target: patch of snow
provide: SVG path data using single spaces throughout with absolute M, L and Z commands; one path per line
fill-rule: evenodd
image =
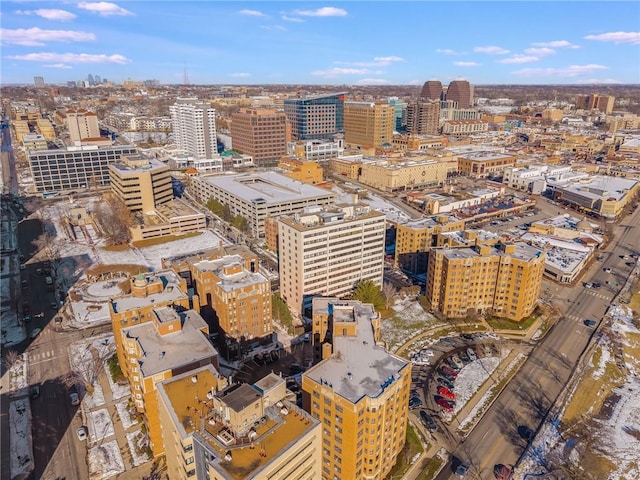
M 26 339 L 27 335 L 26 329 L 19 320 L 15 310 L 11 309 L 0 313 L 1 337 L 1 343 L 4 349 L 20 343 Z M 3 300 L 2 305 L 6 304 Z
M 89 432 L 89 439 L 92 444 L 99 443 L 115 434 L 113 422 L 107 409 L 103 408 L 98 410 L 87 412 L 87 425 Z
M 484 384 L 500 363 L 500 359 L 496 357 L 480 358 L 464 366 L 460 371 L 454 383 L 456 398 L 456 402 L 454 412 L 456 414 L 464 407 L 469 400 L 478 390 L 482 384 Z
M 102 303 L 77 301 L 70 303 L 71 309 L 71 318 L 69 322 L 70 326 L 82 329 L 87 328 L 91 328 L 110 323 L 111 322 L 109 310 L 107 302 Z
M 137 431 L 127 433 L 126 435 L 129 448 L 132 458 L 132 462 L 134 466 L 138 466 L 149 461 L 151 459 L 146 450 L 148 442 L 146 435 L 143 434 L 141 430 L 135 430 Z M 138 453 L 140 451 L 143 453 Z
M 101 263 L 106 264 L 133 264 L 146 265 L 147 263 L 140 250 L 130 248 L 122 250 L 108 250 L 104 248 L 97 248 L 96 250 Z
M 393 351 L 398 347 L 402 345 L 421 332 L 437 324 L 437 319 L 432 315 L 426 312 L 415 297 L 411 296 L 397 297 L 392 307 L 394 314 L 392 318 L 383 319 L 381 323 L 381 335 L 383 339 L 387 344 L 389 350 Z M 419 348 L 425 345 L 420 343 Z
M 128 398 L 115 404 L 116 409 L 123 426 L 124 430 L 127 430 L 138 423 L 136 417 L 131 415 L 127 407 L 128 403 Z
M 90 394 L 86 391 L 82 401 L 83 406 L 86 410 L 90 410 L 106 403 L 103 390 L 98 381 L 93 384 L 93 392 Z
M 217 248 L 223 243 L 223 239 L 211 231 L 207 230 L 198 235 L 139 249 L 145 260 L 143 263 L 148 265 L 157 270 L 161 269 L 162 265 L 162 259 L 191 252 L 201 251 L 204 249 L 210 249 Z
M 600 346 L 601 353 L 598 365 L 593 365 L 596 369 L 592 374 L 592 378 L 596 379 L 600 378 L 605 372 L 606 365 L 611 361 L 611 353 L 608 347 L 608 342 L 603 341 Z M 593 356 L 591 360 L 593 361 Z
M 115 476 L 125 471 L 125 465 L 116 440 L 115 440 L 90 448 L 88 454 L 88 458 L 89 476 L 91 480 L 104 480 Z
M 9 375 L 9 392 L 13 397 L 18 396 L 25 395 L 29 385 L 28 378 L 28 355 L 26 352 L 20 355 L 19 355 L 17 360 L 7 372 L 6 374 Z
M 34 468 L 32 449 L 31 418 L 30 399 L 28 397 L 17 400 L 10 401 L 9 408 L 10 458 L 10 466 L 11 478 L 25 478 Z

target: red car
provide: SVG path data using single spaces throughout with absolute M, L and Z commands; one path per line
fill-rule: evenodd
M 450 413 L 453 411 L 454 407 L 454 403 L 444 398 L 438 398 L 436 401 L 437 404 L 446 411 Z
M 512 471 L 509 467 L 503 464 L 496 464 L 494 467 L 494 475 L 496 478 L 496 480 L 509 480 L 511 479 Z
M 440 371 L 449 376 L 453 378 L 457 378 L 458 374 L 455 370 L 450 367 L 446 365 L 442 365 L 440 368 Z
M 453 392 L 446 387 L 442 386 L 438 386 L 437 391 L 437 393 L 448 399 L 454 400 L 455 396 L 454 392 Z

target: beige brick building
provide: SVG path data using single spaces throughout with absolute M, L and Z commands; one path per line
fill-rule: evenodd
M 395 111 L 393 106 L 385 102 L 358 102 L 348 101 L 344 103 L 344 130 L 345 140 L 348 145 L 354 145 L 372 147 L 376 147 L 392 141 L 395 124 Z
M 165 203 L 170 202 L 173 198 L 173 193 L 169 166 L 154 159 L 148 159 L 139 155 L 122 155 L 120 160 L 109 165 L 110 182 L 113 193 L 120 198 L 130 211 L 139 211 L 148 212 Z

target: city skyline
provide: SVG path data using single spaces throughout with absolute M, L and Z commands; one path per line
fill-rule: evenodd
M 425 80 L 436 79 L 445 84 L 462 77 L 474 84 L 640 84 L 640 32 L 638 28 L 640 5 L 636 2 L 310 2 L 136 2 L 38 2 L 8 1 L 1 4 L 3 25 L 1 29 L 3 84 L 32 83 L 35 76 L 42 76 L 48 84 L 85 79 L 91 73 L 113 81 L 156 79 L 165 84 L 184 84 L 186 71 L 190 84 L 250 84 L 421 85 Z

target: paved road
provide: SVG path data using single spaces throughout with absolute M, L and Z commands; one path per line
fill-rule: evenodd
M 454 478 L 453 470 L 461 461 L 471 465 L 466 478 L 489 480 L 494 479 L 493 468 L 495 464 L 514 465 L 526 445 L 517 432 L 517 426 L 524 425 L 536 429 L 570 377 L 580 355 L 586 347 L 594 330 L 584 325 L 583 320 L 588 318 L 598 320 L 602 318 L 612 299 L 628 276 L 631 269 L 619 255 L 633 253 L 632 247 L 637 244 L 638 226 L 640 222 L 640 208 L 614 228 L 615 237 L 607 249 L 608 253 L 603 262 L 595 262 L 584 276 L 583 281 L 591 280 L 603 284 L 603 289 L 584 289 L 582 282 L 573 287 L 558 287 L 552 293 L 554 303 L 561 307 L 565 314 L 555 325 L 542 342 L 535 348 L 527 361 L 465 441 L 457 445 L 452 451 L 453 461 L 437 476 L 439 480 Z M 604 284 L 608 280 L 618 281 L 619 286 L 614 288 Z M 613 269 L 611 275 L 603 271 L 605 267 Z

